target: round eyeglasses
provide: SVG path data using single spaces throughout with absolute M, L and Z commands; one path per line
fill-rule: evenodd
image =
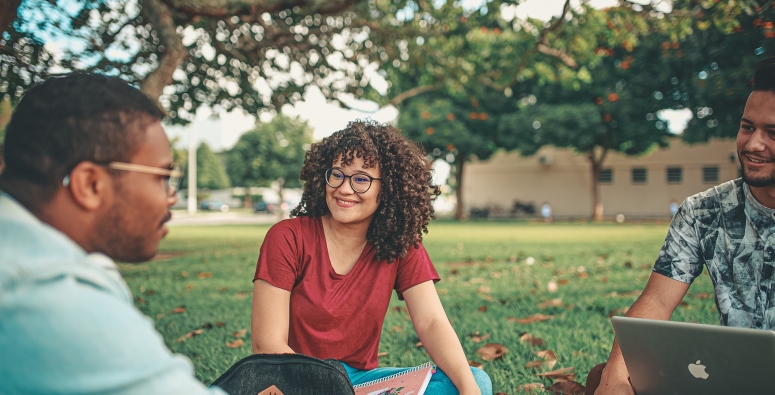
M 326 169 L 325 176 L 327 185 L 333 188 L 338 188 L 343 184 L 345 179 L 349 178 L 350 185 L 355 193 L 362 194 L 368 191 L 371 185 L 373 180 L 381 180 L 381 178 L 375 178 L 365 174 L 360 174 L 346 175 L 339 169 L 330 168 Z

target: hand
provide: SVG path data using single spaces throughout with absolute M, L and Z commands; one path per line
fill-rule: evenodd
M 607 368 L 603 370 L 600 384 L 595 392 L 595 395 L 634 395 L 634 390 L 632 389 L 626 369 L 622 372 Z

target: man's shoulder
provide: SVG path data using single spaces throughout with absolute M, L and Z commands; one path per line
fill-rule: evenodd
M 73 241 L 57 230 L 36 219 L 21 214 L 26 213 L 0 213 L 0 295 L 10 293 L 23 289 L 37 289 L 68 278 L 76 279 L 80 284 L 101 289 L 117 295 L 122 299 L 128 299 L 128 290 L 115 265 L 111 259 L 101 254 L 88 254 Z
M 688 197 L 683 205 L 691 209 L 696 213 L 703 213 L 708 214 L 719 211 L 729 211 L 729 209 L 740 206 L 741 207 L 745 205 L 744 185 L 743 180 L 739 178 L 712 187 L 704 191 Z

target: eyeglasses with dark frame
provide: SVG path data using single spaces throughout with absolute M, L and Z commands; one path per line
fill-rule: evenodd
M 180 166 L 175 165 L 173 168 L 162 168 L 142 165 L 129 163 L 112 161 L 107 163 L 97 163 L 98 165 L 106 167 L 110 169 L 143 173 L 163 176 L 165 181 L 165 186 L 167 194 L 171 197 L 175 195 L 182 179 L 183 174 Z M 70 180 L 70 175 L 68 174 L 63 180 L 63 186 L 68 187 Z
M 327 185 L 333 188 L 338 188 L 343 184 L 345 179 L 349 178 L 350 185 L 354 192 L 361 194 L 366 193 L 374 180 L 381 180 L 381 178 L 372 177 L 367 174 L 360 173 L 346 176 L 342 170 L 334 168 L 329 168 L 325 170 L 325 177 Z

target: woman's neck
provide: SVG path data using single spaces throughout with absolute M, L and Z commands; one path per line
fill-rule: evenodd
M 366 235 L 368 230 L 369 224 L 368 222 L 351 224 L 345 224 L 335 221 L 330 214 L 326 214 L 320 219 L 325 227 L 328 234 L 328 237 L 340 245 L 345 245 L 355 247 L 364 245 L 366 242 Z

